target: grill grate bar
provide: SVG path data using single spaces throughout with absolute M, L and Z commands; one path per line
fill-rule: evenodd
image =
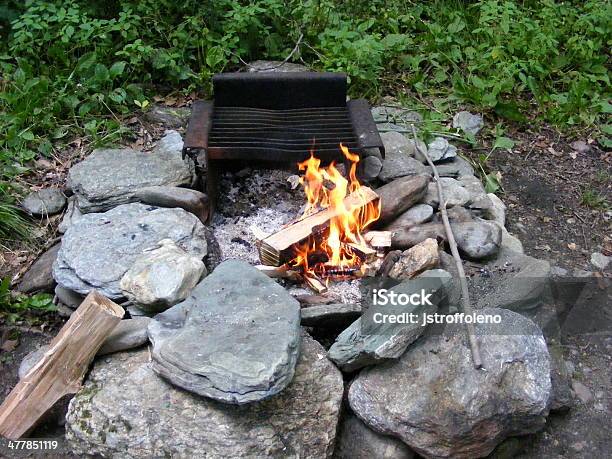
M 292 109 L 267 109 L 251 107 L 226 107 L 215 105 L 214 114 L 233 114 L 240 113 L 257 114 L 282 115 L 318 114 L 348 114 L 348 111 L 346 107 L 316 107 Z

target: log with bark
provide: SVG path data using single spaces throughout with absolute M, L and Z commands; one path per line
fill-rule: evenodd
M 395 279 L 410 279 L 423 272 L 429 269 L 434 268 L 439 264 L 439 249 L 436 239 L 429 238 L 423 241 L 402 253 L 389 271 L 388 276 Z
M 109 334 L 120 321 L 124 314 L 123 308 L 93 290 L 85 299 L 52 341 L 44 355 L 17 384 L 0 407 L 0 435 L 10 439 L 17 439 L 27 434 L 50 408 L 63 396 L 76 393 L 80 389 L 82 379 L 95 355 Z
M 380 217 L 376 223 L 377 228 L 383 226 L 414 205 L 422 200 L 426 193 L 429 180 L 429 176 L 412 176 L 410 177 L 402 177 L 382 186 L 376 190 L 381 202 L 381 212 Z
M 304 243 L 311 236 L 317 236 L 326 230 L 329 226 L 331 220 L 339 215 L 337 210 L 331 208 L 327 208 L 292 223 L 261 241 L 259 248 L 260 259 L 264 265 L 279 266 L 288 261 L 294 256 L 293 249 L 296 244 Z M 351 194 L 344 199 L 344 204 L 346 208 L 352 208 L 356 206 L 364 207 L 370 203 L 375 203 L 379 198 L 376 192 L 367 187 L 361 187 L 360 192 Z

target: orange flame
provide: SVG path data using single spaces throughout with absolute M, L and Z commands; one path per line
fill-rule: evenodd
M 360 259 L 349 244 L 367 245 L 361 233 L 370 224 L 380 217 L 380 202 L 370 203 L 362 193 L 360 184 L 356 176 L 356 171 L 360 156 L 352 153 L 341 143 L 340 148 L 344 156 L 350 163 L 348 180 L 342 175 L 333 162 L 327 167 L 321 167 L 321 160 L 315 157 L 312 151 L 309 159 L 298 164 L 299 171 L 305 171 L 300 180 L 306 194 L 307 204 L 304 217 L 323 209 L 330 208 L 334 210 L 335 217 L 330 220 L 329 226 L 322 235 L 311 237 L 301 246 L 296 247 L 296 257 L 289 263 L 295 267 L 301 267 L 305 273 L 324 273 L 327 267 L 338 269 L 359 267 Z M 347 208 L 344 199 L 350 194 L 356 194 L 358 203 Z

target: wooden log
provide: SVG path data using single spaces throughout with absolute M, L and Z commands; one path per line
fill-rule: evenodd
M 340 298 L 334 296 L 326 295 L 300 294 L 293 297 L 300 303 L 302 308 L 310 307 L 317 305 L 323 305 L 337 303 L 341 302 Z
M 367 231 L 363 236 L 366 242 L 373 247 L 378 248 L 386 248 L 391 247 L 392 243 L 392 231 Z
M 331 208 L 327 208 L 306 217 L 291 224 L 268 237 L 262 241 L 259 248 L 260 258 L 263 264 L 275 266 L 278 266 L 292 258 L 292 247 L 296 244 L 303 242 L 310 236 L 320 233 L 326 229 L 333 218 L 338 216 L 338 211 Z M 346 208 L 352 208 L 356 206 L 365 206 L 370 203 L 375 203 L 378 199 L 378 195 L 374 191 L 367 187 L 361 187 L 360 192 L 351 194 L 344 199 L 344 204 Z
M 439 262 L 439 255 L 438 244 L 436 239 L 427 239 L 402 253 L 389 271 L 388 276 L 395 279 L 408 279 L 412 278 L 428 269 L 438 266 Z
M 297 271 L 291 270 L 289 266 L 285 264 L 279 267 L 274 266 L 262 265 L 256 265 L 255 267 L 260 271 L 268 276 L 272 278 L 282 278 L 289 279 L 297 281 L 302 279 L 302 277 Z
M 426 239 L 433 238 L 446 240 L 446 234 L 443 224 L 439 223 L 428 223 L 426 224 L 415 227 L 393 231 L 391 247 L 395 249 L 406 249 L 412 247 Z
M 327 290 L 327 286 L 317 277 L 313 275 L 309 274 L 303 276 L 304 280 L 310 288 L 316 292 L 317 294 L 321 294 L 326 292 Z
M 376 221 L 376 226 L 379 227 L 391 221 L 396 217 L 420 201 L 426 194 L 429 177 L 421 176 L 414 176 L 410 177 L 403 177 L 395 180 L 375 190 L 381 200 L 381 213 L 380 218 Z
M 95 355 L 109 334 L 120 321 L 125 310 L 94 290 L 85 299 L 52 341 L 46 353 L 29 371 L 10 393 L 0 407 L 0 435 L 10 439 L 17 439 L 27 434 L 41 417 L 63 396 L 76 393 L 80 389 L 82 379 Z

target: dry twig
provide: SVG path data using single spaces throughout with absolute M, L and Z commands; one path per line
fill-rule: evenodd
M 416 131 L 414 125 L 411 125 L 413 139 L 415 147 L 426 159 L 433 172 L 438 191 L 442 219 L 451 253 L 455 261 L 461 286 L 462 296 L 461 294 L 463 312 L 467 315 L 472 314 L 467 281 L 463 266 L 458 250 L 456 241 L 451 228 L 446 209 L 446 202 L 437 168 L 434 164 L 426 151 L 422 151 L 417 141 Z M 477 369 L 482 368 L 482 363 L 478 344 L 476 339 L 474 325 L 471 323 L 466 323 L 466 328 L 474 365 Z

